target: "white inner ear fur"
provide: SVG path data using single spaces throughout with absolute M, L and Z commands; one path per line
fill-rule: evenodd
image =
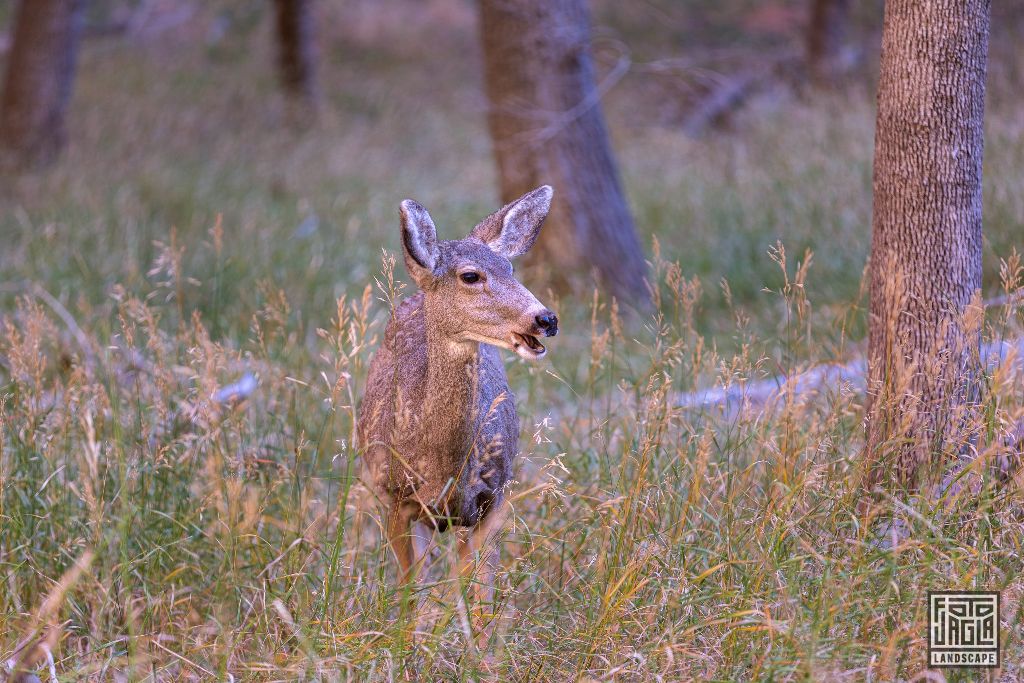
M 424 267 L 432 270 L 435 265 L 433 255 L 427 245 L 424 241 L 422 236 L 417 228 L 413 228 L 407 231 L 408 247 L 411 254 L 417 262 Z
M 406 249 L 411 257 L 421 266 L 432 271 L 436 265 L 436 231 L 429 213 L 420 205 L 407 199 L 401 206 L 406 219 L 403 234 Z
M 554 190 L 550 186 L 544 185 L 520 198 L 508 211 L 502 221 L 501 233 L 487 245 L 496 251 L 519 255 L 528 249 L 549 211 Z

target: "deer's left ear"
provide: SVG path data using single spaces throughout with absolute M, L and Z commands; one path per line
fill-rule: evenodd
M 474 228 L 469 237 L 484 243 L 495 252 L 511 260 L 526 253 L 532 246 L 536 240 L 542 224 L 550 209 L 553 192 L 551 186 L 545 185 L 525 194 L 486 218 Z

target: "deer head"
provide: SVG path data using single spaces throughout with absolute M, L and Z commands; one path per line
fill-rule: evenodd
M 510 350 L 527 360 L 540 359 L 547 351 L 537 337 L 556 335 L 558 330 L 558 317 L 538 301 L 536 297 L 514 277 L 510 260 L 526 253 L 535 241 L 550 207 L 553 192 L 550 186 L 542 186 L 522 196 L 480 222 L 464 240 L 438 241 L 435 226 L 428 212 L 414 200 L 404 200 L 400 206 L 404 260 L 411 277 L 424 293 L 424 306 L 431 343 L 441 341 L 456 345 L 479 342 Z

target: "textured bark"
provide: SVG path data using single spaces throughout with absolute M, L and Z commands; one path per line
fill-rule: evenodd
M 971 439 L 982 309 L 981 303 L 983 114 L 991 0 L 888 0 L 885 8 L 875 147 L 873 229 L 870 272 L 868 450 L 874 482 L 884 473 L 913 485 L 925 462 L 940 463 L 946 455 L 961 452 Z
M 55 161 L 66 141 L 65 116 L 72 88 L 78 40 L 80 35 L 82 3 L 78 0 L 21 0 L 13 24 L 13 38 L 0 105 L 0 166 L 18 169 L 44 166 Z
M 811 13 L 806 38 L 806 46 L 808 69 L 812 81 L 819 85 L 827 85 L 834 79 L 841 69 L 842 54 L 845 42 L 849 13 L 849 0 L 811 0 Z
M 548 265 L 555 274 L 593 268 L 612 294 L 634 303 L 645 303 L 648 297 L 645 282 L 646 264 L 617 171 L 601 107 L 590 50 L 589 18 L 585 0 L 481 0 L 481 35 L 484 57 L 486 91 L 490 106 L 488 118 L 500 180 L 502 201 L 507 202 L 544 183 L 555 187 L 553 208 L 534 252 L 534 260 Z
M 315 106 L 319 99 L 319 90 L 316 79 L 316 62 L 312 0 L 275 0 L 275 22 L 278 56 L 278 67 L 282 86 L 288 94 L 297 98 L 309 105 Z

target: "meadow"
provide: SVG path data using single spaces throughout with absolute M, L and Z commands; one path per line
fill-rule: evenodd
M 685 407 L 679 397 L 709 387 L 736 387 L 863 355 L 874 111 L 871 57 L 845 87 L 825 93 L 765 87 L 723 129 L 690 139 L 674 123 L 673 90 L 650 62 L 696 36 L 673 31 L 648 7 L 649 37 L 610 3 L 597 3 L 596 51 L 604 67 L 628 57 L 632 66 L 603 102 L 638 228 L 651 257 L 653 310 L 633 310 L 583 283 L 573 292 L 546 292 L 542 264 L 516 272 L 563 320 L 542 364 L 506 363 L 524 424 L 513 521 L 502 544 L 499 621 L 487 653 L 471 645 L 478 624 L 451 594 L 467 587 L 444 582 L 445 552 L 423 597 L 438 615 L 433 629 L 411 636 L 397 617 L 401 598 L 373 499 L 360 481 L 354 422 L 365 373 L 392 304 L 412 291 L 399 254 L 398 201 L 412 196 L 431 210 L 442 238 L 460 237 L 498 205 L 471 8 L 460 2 L 407 3 L 398 17 L 365 1 L 329 8 L 320 47 L 325 103 L 317 120 L 295 123 L 277 90 L 263 12 L 228 2 L 213 3 L 184 25 L 145 40 L 96 38 L 83 45 L 66 157 L 53 170 L 9 181 L 0 194 L 0 656 L 36 633 L 48 639 L 58 680 L 665 680 L 909 680 L 925 671 L 927 589 L 982 588 L 1002 591 L 1003 681 L 1024 678 L 1021 612 L 1024 525 L 1019 482 L 998 483 L 985 470 L 1024 411 L 1017 364 L 989 368 L 974 486 L 943 500 L 892 494 L 867 519 L 856 509 L 863 466 L 863 396 L 849 383 L 738 405 Z M 1024 218 L 1024 127 L 1019 98 L 1024 62 L 1013 41 L 1023 19 L 1006 10 L 994 23 L 985 157 L 985 297 L 991 299 L 1021 287 L 1020 239 Z M 988 308 L 986 339 L 1019 339 L 1023 321 L 1013 301 Z M 259 382 L 245 400 L 232 400 L 230 386 L 250 376 Z M 72 583 L 58 580 L 83 555 L 91 562 Z

